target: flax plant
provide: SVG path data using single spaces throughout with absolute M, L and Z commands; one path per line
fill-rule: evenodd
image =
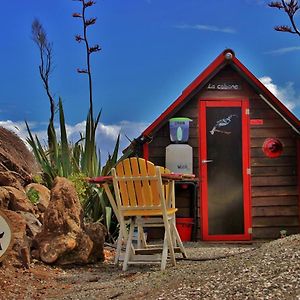
M 300 36 L 300 32 L 299 28 L 296 23 L 295 19 L 295 15 L 300 11 L 300 4 L 298 0 L 283 0 L 279 1 L 272 1 L 267 5 L 272 8 L 276 8 L 285 12 L 287 15 L 290 21 L 291 26 L 287 25 L 282 25 L 276 26 L 273 28 L 277 31 L 281 32 L 285 32 L 293 34 Z
M 88 39 L 88 28 L 96 24 L 96 17 L 87 18 L 87 9 L 91 7 L 97 3 L 94 1 L 74 0 L 81 3 L 81 11 L 79 12 L 73 13 L 73 17 L 80 20 L 83 28 L 83 33 L 75 35 L 75 39 L 78 43 L 82 43 L 84 44 L 86 59 L 86 68 L 77 68 L 77 72 L 80 74 L 84 74 L 88 76 L 89 92 L 89 110 L 86 122 L 86 134 L 85 139 L 84 154 L 81 161 L 83 169 L 87 175 L 92 176 L 97 176 L 98 167 L 97 164 L 97 159 L 95 155 L 95 149 L 96 145 L 95 136 L 95 132 L 98 125 L 99 120 L 101 112 L 97 115 L 96 119 L 94 119 L 93 100 L 93 86 L 91 64 L 91 55 L 102 50 L 98 44 L 91 46 Z
M 96 18 L 87 19 L 85 11 L 96 3 L 94 1 L 78 0 L 74 0 L 81 3 L 81 13 L 73 13 L 73 17 L 82 20 L 83 34 L 74 36 L 76 41 L 85 45 L 86 59 L 86 68 L 80 69 L 76 69 L 78 73 L 87 75 L 89 86 L 89 109 L 86 120 L 85 132 L 81 134 L 80 138 L 75 144 L 71 144 L 68 140 L 67 132 L 62 100 L 59 98 L 58 105 L 60 136 L 58 140 L 55 130 L 54 125 L 55 102 L 50 91 L 49 82 L 49 76 L 51 71 L 52 55 L 52 44 L 48 42 L 46 32 L 40 23 L 35 20 L 32 26 L 33 41 L 39 46 L 41 63 L 39 67 L 40 75 L 42 79 L 44 87 L 50 102 L 50 116 L 48 128 L 48 146 L 43 146 L 38 137 L 33 135 L 26 121 L 29 138 L 28 136 L 27 141 L 31 146 L 35 156 L 43 171 L 43 178 L 46 185 L 51 189 L 53 181 L 56 176 L 62 176 L 68 178 L 74 182 L 77 187 L 79 196 L 81 200 L 86 217 L 95 221 L 102 221 L 109 230 L 111 221 L 113 217 L 111 207 L 107 198 L 102 188 L 97 188 L 93 185 L 89 185 L 85 179 L 89 177 L 104 176 L 109 174 L 111 168 L 115 166 L 118 160 L 118 154 L 120 139 L 120 135 L 118 136 L 112 156 L 110 154 L 105 164 L 101 169 L 100 154 L 97 150 L 96 141 L 96 133 L 101 114 L 101 110 L 94 119 L 93 102 L 92 73 L 91 70 L 91 54 L 100 51 L 100 45 L 90 46 L 88 39 L 88 28 L 96 23 Z M 128 152 L 121 159 L 128 156 Z

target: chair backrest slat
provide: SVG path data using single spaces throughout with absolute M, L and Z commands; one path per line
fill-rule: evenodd
M 126 182 L 122 181 L 118 182 L 117 181 L 118 187 L 119 187 L 121 204 L 125 206 L 128 206 L 129 204 L 129 197 L 127 189 L 127 185 Z M 116 167 L 116 173 L 118 177 L 123 177 L 125 176 L 125 172 L 123 167 L 123 163 L 121 161 Z
M 171 188 L 171 184 L 164 184 L 164 186 L 165 198 L 168 199 L 169 195 L 169 193 L 172 193 Z M 161 174 L 169 174 L 172 172 L 169 169 L 161 167 Z
M 137 206 L 136 196 L 134 184 L 133 180 L 129 178 L 133 176 L 131 166 L 131 160 L 129 159 L 127 159 L 122 162 L 124 167 L 124 172 L 125 177 L 128 177 L 128 179 L 126 182 L 129 199 L 129 205 L 132 206 Z
M 134 186 L 135 188 L 137 205 L 140 206 L 144 206 L 146 202 L 142 187 L 142 181 L 140 180 L 135 180 L 134 182 Z M 139 165 L 139 160 L 135 157 L 130 159 L 131 163 L 132 172 L 133 176 L 140 177 L 141 177 L 141 175 Z
M 157 179 L 156 181 L 151 181 L 150 183 L 151 191 L 152 196 L 153 194 L 152 202 L 153 200 L 152 205 L 159 205 L 161 204 L 160 197 L 160 191 L 161 187 L 159 187 L 159 183 Z M 155 167 L 151 162 L 148 169 L 149 171 L 149 175 L 153 175 L 151 176 L 157 175 L 157 171 L 156 168 L 160 168 L 159 169 L 162 167 Z
M 143 177 L 147 177 L 149 175 L 148 170 L 146 163 L 146 160 L 140 159 L 139 160 L 140 170 L 142 178 L 142 190 L 143 196 L 145 200 L 145 205 L 150 206 L 152 205 L 152 196 L 150 184 L 148 179 L 143 179 Z M 152 163 L 153 167 L 155 166 Z

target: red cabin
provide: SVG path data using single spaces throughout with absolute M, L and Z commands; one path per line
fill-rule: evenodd
M 235 56 L 234 52 L 229 49 L 219 55 L 182 93 L 141 135 L 137 140 L 141 143 L 140 155 L 156 164 L 165 166 L 170 160 L 166 155 L 166 148 L 171 145 L 169 120 L 177 117 L 190 119 L 188 141 L 172 148 L 183 150 L 189 148 L 190 154 L 184 155 L 185 151 L 178 155 L 184 159 L 190 155 L 192 171 L 199 179 L 198 185 L 181 184 L 176 187 L 176 204 L 179 208 L 178 217 L 192 217 L 194 221 L 193 240 L 244 240 L 277 238 L 281 235 L 299 233 L 300 225 L 300 124 L 299 119 L 279 101 Z M 177 164 L 179 168 L 186 165 Z

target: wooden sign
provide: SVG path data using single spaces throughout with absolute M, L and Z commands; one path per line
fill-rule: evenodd
M 212 83 L 214 82 L 207 84 L 207 90 L 228 90 L 226 91 L 231 90 L 229 91 L 241 90 L 241 85 L 238 83 L 225 82 L 221 83 Z
M 12 240 L 12 230 L 10 224 L 9 226 L 9 221 L 5 215 L 0 211 L 0 261 L 2 261 L 6 253 L 7 253 L 11 246 Z

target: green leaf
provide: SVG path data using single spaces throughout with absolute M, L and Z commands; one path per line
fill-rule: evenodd
M 58 147 L 56 134 L 53 122 L 50 119 L 47 131 L 48 135 L 48 144 L 50 159 L 51 163 L 54 164 L 57 162 L 58 156 Z
M 59 108 L 60 127 L 61 137 L 61 160 L 62 174 L 64 177 L 68 177 L 72 172 L 70 160 L 70 154 L 68 140 L 66 131 L 64 114 L 62 102 L 61 98 L 59 98 L 59 104 L 58 102 Z

